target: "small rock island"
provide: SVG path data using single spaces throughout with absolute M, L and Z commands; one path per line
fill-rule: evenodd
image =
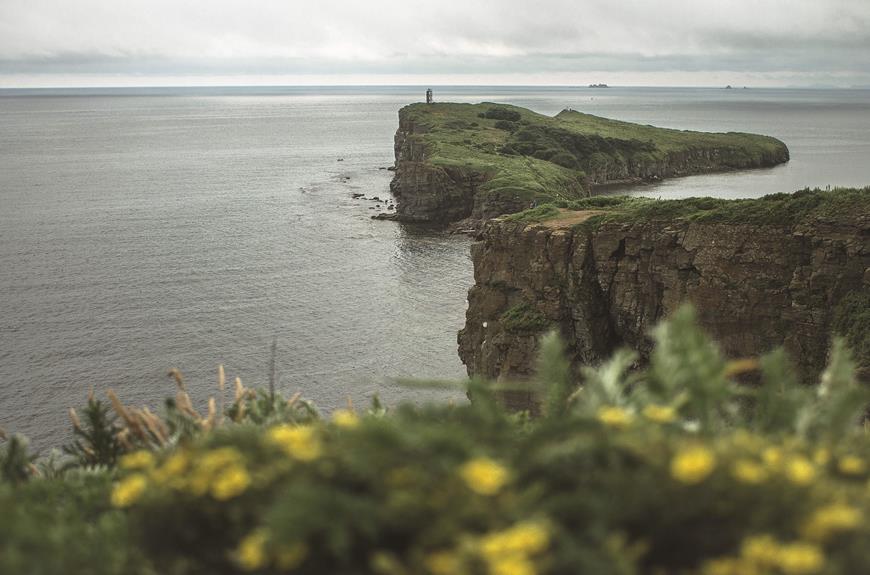
M 390 187 L 398 202 L 394 220 L 446 224 L 467 220 L 470 227 L 478 227 L 486 219 L 527 209 L 531 205 L 589 197 L 600 186 L 637 183 L 694 174 L 774 166 L 789 161 L 789 150 L 783 142 L 771 137 L 741 133 L 708 133 L 668 129 L 607 119 L 566 109 L 552 118 L 520 107 L 501 104 L 418 103 L 399 110 L 399 127 L 395 137 L 395 175 Z

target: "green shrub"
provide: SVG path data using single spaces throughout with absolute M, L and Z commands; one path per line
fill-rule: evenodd
M 518 122 L 521 118 L 521 114 L 515 110 L 499 107 L 493 107 L 478 115 L 483 118 L 512 122 Z
M 499 320 L 502 326 L 506 331 L 513 332 L 521 332 L 523 331 L 537 333 L 547 328 L 550 324 L 549 320 L 541 313 L 537 310 L 533 304 L 523 301 L 504 312 Z M 523 213 L 530 216 L 535 213 L 539 215 L 550 214 L 556 209 L 553 206 L 545 205 Z
M 127 513 L 110 507 L 108 495 L 111 488 L 111 477 L 105 474 L 68 474 L 64 479 L 38 480 L 16 487 L 0 484 L 0 573 L 11 574 L 46 575 L 65 573 L 101 575 L 123 575 L 150 574 L 146 561 L 130 543 L 127 530 Z
M 507 131 L 512 132 L 518 128 L 516 122 L 509 121 L 505 120 L 498 120 L 493 126 L 498 129 Z
M 859 425 L 869 398 L 867 389 L 856 384 L 852 360 L 842 341 L 837 341 L 819 387 L 798 386 L 781 351 L 753 360 L 728 361 L 698 327 L 693 310 L 685 307 L 653 332 L 656 346 L 648 368 L 636 369 L 634 354 L 624 350 L 602 365 L 581 368 L 579 387 L 554 334 L 543 339 L 538 376 L 531 382 L 464 382 L 474 402 L 460 405 L 402 405 L 387 413 L 379 404 L 365 414 L 341 409 L 325 421 L 293 406 L 283 412 L 273 394 L 243 392 L 235 416 L 162 446 L 149 444 L 120 458 L 116 481 L 106 473 L 70 473 L 63 481 L 39 479 L 0 486 L 0 573 L 204 573 L 538 574 L 559 573 L 849 574 L 870 572 L 870 490 L 870 439 Z M 542 416 L 506 413 L 497 403 L 501 390 L 524 390 L 539 398 Z M 736 377 L 757 371 L 760 384 L 737 384 Z M 513 315 L 528 318 L 534 309 L 518 306 Z M 260 410 L 255 418 L 238 417 L 240 409 Z
M 560 152 L 553 155 L 549 158 L 549 161 L 566 168 L 575 170 L 580 168 L 579 162 L 577 160 L 574 156 L 566 152 Z

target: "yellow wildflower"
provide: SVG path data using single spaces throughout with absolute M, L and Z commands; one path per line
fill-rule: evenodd
M 764 482 L 768 477 L 768 473 L 764 467 L 757 462 L 747 459 L 741 459 L 736 461 L 732 469 L 732 473 L 737 480 L 743 483 L 750 484 L 758 484 Z
M 236 561 L 243 570 L 250 571 L 255 571 L 265 566 L 267 561 L 265 546 L 268 539 L 268 532 L 264 529 L 257 529 L 242 539 L 236 551 Z
M 488 566 L 490 575 L 536 575 L 537 572 L 534 565 L 530 559 L 526 556 L 520 554 L 518 555 L 507 555 L 488 562 Z
M 767 466 L 773 468 L 779 467 L 782 463 L 783 457 L 782 451 L 777 447 L 768 447 L 762 451 L 762 459 Z
M 223 501 L 231 499 L 241 494 L 247 489 L 251 482 L 250 476 L 244 467 L 237 465 L 232 465 L 221 470 L 211 483 L 210 491 L 213 497 L 218 500 Z
M 761 535 L 747 538 L 743 542 L 741 546 L 741 557 L 761 567 L 771 567 L 777 565 L 779 561 L 780 547 L 779 543 L 771 535 Z
M 189 457 L 186 451 L 182 450 L 177 450 L 164 461 L 162 465 L 155 470 L 152 474 L 154 481 L 159 484 L 169 484 L 174 487 L 178 487 L 184 484 L 184 479 L 183 475 L 187 469 L 189 464 Z
M 322 452 L 322 447 L 315 429 L 309 426 L 300 426 L 280 425 L 270 429 L 268 433 L 269 440 L 277 445 L 288 455 L 300 461 L 311 461 L 319 458 Z
M 237 463 L 243 459 L 242 454 L 236 448 L 230 447 L 224 447 L 212 450 L 202 455 L 197 463 L 197 467 L 204 472 L 213 472 L 228 465 Z
M 198 470 L 193 474 L 192 474 L 188 480 L 187 485 L 188 490 L 193 494 L 197 496 L 205 495 L 209 490 L 211 479 L 211 474 L 202 470 Z
M 799 542 L 783 545 L 780 549 L 778 555 L 778 566 L 781 571 L 787 575 L 810 575 L 818 572 L 823 568 L 825 560 L 823 552 L 818 546 L 809 543 Z
M 279 547 L 276 556 L 276 563 L 279 568 L 284 571 L 289 571 L 294 569 L 303 563 L 308 554 L 308 548 L 304 543 L 298 542 L 292 545 Z
M 549 544 L 549 532 L 543 523 L 535 521 L 523 521 L 505 530 L 487 535 L 481 541 L 481 550 L 485 558 L 493 560 L 506 555 L 533 555 L 546 549 Z
M 786 477 L 793 483 L 797 485 L 804 486 L 809 485 L 815 479 L 816 473 L 815 468 L 809 460 L 801 456 L 797 456 L 786 463 L 785 471 Z
M 448 551 L 438 551 L 427 556 L 424 562 L 427 570 L 434 575 L 454 575 L 460 572 L 461 566 L 461 562 L 459 558 L 455 553 Z
M 645 406 L 642 413 L 648 419 L 653 422 L 663 424 L 670 423 L 676 420 L 676 410 L 671 406 L 653 404 Z
M 624 428 L 631 424 L 633 417 L 631 413 L 622 408 L 613 406 L 605 406 L 600 408 L 597 413 L 597 419 L 606 426 L 619 429 Z
M 507 481 L 509 476 L 508 470 L 497 462 L 489 458 L 481 457 L 472 460 L 464 464 L 460 469 L 460 475 L 469 488 L 473 491 L 481 495 L 493 495 L 499 492 Z
M 211 491 L 212 484 L 222 471 L 229 467 L 241 467 L 244 459 L 241 453 L 237 449 L 230 447 L 223 447 L 208 452 L 201 456 L 194 466 L 187 483 L 187 487 L 194 495 L 201 496 Z
M 854 529 L 860 526 L 862 519 L 861 512 L 853 507 L 840 503 L 834 503 L 816 510 L 803 527 L 802 531 L 804 536 L 810 540 L 823 541 L 835 533 Z
M 838 463 L 838 468 L 841 473 L 849 475 L 861 475 L 865 473 L 867 468 L 865 461 L 857 456 L 852 455 L 848 455 L 841 458 Z
M 359 419 L 354 411 L 343 409 L 335 411 L 332 415 L 332 421 L 337 427 L 349 429 L 357 427 L 359 424 Z
M 147 485 L 147 481 L 145 476 L 139 473 L 135 473 L 125 478 L 117 484 L 115 486 L 111 494 L 111 502 L 113 506 L 121 508 L 128 507 L 138 501 L 146 489 Z
M 716 463 L 715 456 L 712 451 L 701 445 L 681 449 L 673 458 L 671 462 L 670 469 L 672 477 L 681 482 L 687 484 L 696 484 L 701 482 L 708 477 L 715 467 Z
M 123 469 L 129 470 L 142 469 L 148 469 L 154 465 L 154 457 L 151 452 L 144 450 L 140 450 L 124 455 L 119 462 L 119 466 Z

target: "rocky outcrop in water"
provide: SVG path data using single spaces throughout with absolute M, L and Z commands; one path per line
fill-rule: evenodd
M 497 220 L 489 221 L 481 238 L 472 248 L 475 282 L 469 293 L 466 325 L 459 335 L 459 353 L 470 374 L 496 379 L 528 377 L 532 373 L 540 334 L 554 326 L 564 337 L 574 364 L 594 364 L 610 356 L 617 347 L 628 346 L 646 357 L 651 348 L 649 329 L 684 302 L 694 302 L 703 325 L 730 357 L 753 357 L 783 345 L 805 380 L 813 380 L 823 368 L 830 345 L 836 313 L 846 297 L 870 292 L 870 189 L 866 189 L 852 210 L 832 216 L 817 213 L 796 223 L 721 223 L 679 218 L 650 221 L 605 221 L 592 226 L 582 222 L 599 212 L 566 212 L 556 219 L 535 224 Z
M 467 174 L 458 169 L 451 171 L 427 163 L 426 143 L 419 136 L 421 132 L 408 116 L 400 112 L 400 120 L 394 143 L 396 171 L 389 188 L 397 201 L 397 218 L 409 222 L 426 222 L 443 223 L 460 220 L 469 216 L 472 211 L 475 191 L 480 182 L 481 176 L 472 172 Z

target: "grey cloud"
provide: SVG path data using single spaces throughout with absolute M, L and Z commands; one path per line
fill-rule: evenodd
M 0 74 L 427 74 L 459 74 L 567 72 L 582 70 L 711 72 L 720 71 L 811 73 L 835 72 L 865 77 L 870 70 L 870 2 L 863 0 L 716 0 L 688 2 L 684 0 L 549 0 L 532 3 L 525 0 L 358 1 L 214 0 L 128 0 L 120 3 L 107 0 L 4 0 L 0 5 Z

